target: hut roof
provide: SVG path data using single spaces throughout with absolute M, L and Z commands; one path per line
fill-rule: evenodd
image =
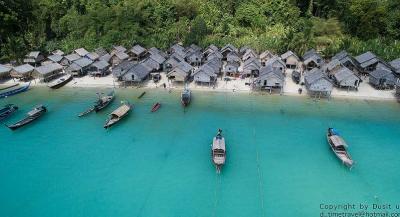
M 168 55 L 164 52 L 158 49 L 158 48 L 153 47 L 149 49 L 148 50 L 148 54 L 149 52 L 152 56 L 152 54 L 156 54 L 160 55 L 164 58 L 167 59 L 168 57 Z
M 277 62 L 279 63 L 284 67 L 286 67 L 285 63 L 282 61 L 280 57 L 276 56 L 275 56 L 271 58 L 266 62 L 265 63 L 266 66 L 271 65 L 272 65 Z
M 92 64 L 94 62 L 91 60 L 87 58 L 83 57 L 73 62 L 74 63 L 78 65 L 82 68 L 86 67 Z
M 123 61 L 114 68 L 113 68 L 112 72 L 114 76 L 119 77 L 123 76 L 123 75 L 133 67 L 136 66 L 134 65 L 136 64 L 131 61 Z
M 170 51 L 172 53 L 176 53 L 181 56 L 184 57 L 186 52 L 185 53 L 185 48 L 179 44 L 173 44 L 175 45 L 171 46 Z
M 113 50 L 112 53 L 118 53 L 127 51 L 128 50 L 124 47 L 120 45 L 116 46 L 113 46 Z
M 388 63 L 396 70 L 394 71 L 398 74 L 400 74 L 400 58 L 399 58 L 397 59 L 396 59 Z
M 252 58 L 251 58 L 245 61 L 244 63 L 244 67 L 253 63 L 257 66 L 259 67 L 257 68 L 261 68 L 261 64 L 259 59 L 255 57 L 254 57 Z
M 334 59 L 332 60 L 328 63 L 326 64 L 324 68 L 325 68 L 329 71 L 331 71 L 335 68 L 339 66 L 341 66 L 341 62 L 337 59 Z
M 141 81 L 149 75 L 149 74 L 152 70 L 152 68 L 150 68 L 144 64 L 142 63 L 138 63 L 140 64 L 137 64 L 133 67 L 123 76 L 123 80 L 126 81 L 132 81 L 132 75 L 134 75 L 134 80 L 137 81 Z
M 83 57 L 87 55 L 88 54 L 90 53 L 84 48 L 79 48 L 74 51 L 80 56 Z
M 99 60 L 100 60 L 104 61 L 109 62 L 112 57 L 110 54 L 106 53 L 105 55 L 101 56 L 100 56 Z
M 57 55 L 64 56 L 65 53 L 62 51 L 58 49 L 56 51 L 55 49 L 52 53 L 52 54 Z
M 249 48 L 250 49 L 247 49 L 243 55 L 243 59 L 245 60 L 253 57 L 257 57 L 258 56 L 256 52 Z
M 346 67 L 342 67 L 342 68 L 338 70 L 338 71 L 334 73 L 335 80 L 339 82 L 350 79 L 355 79 L 353 78 L 359 79 L 351 70 Z
M 138 55 L 136 56 L 143 55 L 146 51 L 147 50 L 143 47 L 137 44 L 138 45 L 133 46 L 131 50 L 130 50 L 133 54 Z
M 223 58 L 223 54 L 222 56 L 221 52 L 217 51 L 215 51 L 209 54 L 208 55 L 206 59 L 209 60 L 216 58 L 218 59 L 222 59 Z
M 367 52 L 362 54 L 356 57 L 355 58 L 358 63 L 362 65 L 363 65 L 368 62 L 371 62 L 371 60 L 376 59 L 377 59 L 377 56 L 371 52 L 369 51 Z M 377 62 L 377 60 L 374 61 Z
M 102 70 L 108 67 L 109 67 L 110 64 L 106 61 L 102 60 L 100 60 L 95 62 L 91 65 L 94 67 L 100 70 Z
M 315 49 L 311 49 L 311 50 L 306 51 L 303 56 L 303 60 L 305 60 L 311 57 L 312 56 L 316 55 L 317 54 L 318 54 L 316 50 Z
M 304 59 L 304 64 L 307 65 L 312 62 L 314 62 L 317 66 L 321 66 L 324 63 L 322 57 L 318 54 L 311 54 L 313 55 L 308 55 L 306 59 Z
M 305 75 L 305 83 L 307 87 L 310 91 L 317 92 L 322 92 L 331 91 L 333 88 L 333 86 L 329 79 L 328 79 L 326 75 L 322 70 L 318 69 L 319 70 L 313 70 L 309 72 Z
M 23 74 L 31 72 L 35 69 L 34 67 L 28 64 L 23 64 L 25 65 L 21 65 L 13 68 L 13 71 L 19 74 Z
M 0 74 L 7 73 L 11 71 L 12 69 L 13 68 L 5 65 L 0 64 Z
M 28 58 L 34 58 L 34 59 L 38 58 L 39 54 L 40 56 L 40 51 L 33 51 L 29 53 L 25 56 Z
M 194 51 L 198 51 L 201 52 L 202 48 L 195 44 L 192 44 L 188 47 L 190 48 Z
M 281 55 L 281 59 L 284 60 L 285 60 L 291 56 L 293 56 L 298 60 L 300 60 L 298 56 L 293 52 L 289 50 L 290 51 L 288 51 L 285 53 Z
M 47 57 L 47 58 L 52 61 L 55 62 L 60 62 L 61 61 L 63 57 L 61 55 L 57 54 L 54 54 Z
M 341 51 L 334 56 L 333 55 L 332 60 L 334 59 L 338 59 L 340 61 L 345 58 L 349 56 L 351 56 L 346 52 L 348 51 L 343 50 Z
M 166 57 L 165 59 L 161 54 L 157 53 L 154 53 L 150 55 L 150 58 L 157 62 L 158 64 L 162 64 L 166 61 Z
M 395 80 L 395 78 L 392 72 L 388 70 L 381 69 L 377 69 L 373 71 L 369 74 L 369 76 L 377 79 L 384 78 L 388 78 L 392 80 Z
M 272 75 L 276 76 L 282 80 L 284 80 L 284 75 L 281 70 L 274 68 L 270 65 L 268 66 L 263 67 L 260 69 L 260 73 L 259 77 L 267 77 L 271 75 L 269 74 L 274 74 Z
M 89 53 L 85 56 L 88 58 L 94 61 L 100 58 L 100 57 L 96 52 L 93 52 Z
M 63 69 L 63 66 L 57 63 L 52 63 L 44 65 L 43 65 L 35 68 L 35 71 L 40 74 L 42 75 L 46 75 L 54 72 L 59 71 Z
M 124 60 L 129 58 L 129 55 L 123 52 L 117 52 L 119 53 L 115 53 L 114 56 L 115 56 L 119 59 L 122 60 Z
M 77 60 L 81 58 L 80 56 L 74 53 L 64 56 L 64 58 L 71 62 Z
M 158 70 L 160 68 L 160 64 L 153 59 L 149 57 L 147 58 L 143 61 L 143 64 L 147 66 L 147 67 L 152 69 L 153 70 Z
M 241 60 L 237 53 L 235 52 L 231 52 L 227 54 L 227 61 L 230 62 L 241 62 Z
M 228 44 L 226 45 L 221 49 L 221 53 L 224 53 L 226 51 L 234 52 L 238 53 L 238 49 L 234 46 L 232 44 Z
M 259 55 L 259 57 L 262 61 L 263 60 L 267 58 L 270 58 L 275 56 L 273 53 L 267 50 L 263 52 Z
M 109 53 L 103 48 L 101 47 L 96 49 L 95 48 L 95 52 L 100 56 L 103 56 Z
M 213 44 L 210 45 L 205 49 L 203 53 L 205 54 L 207 54 L 205 53 L 210 54 L 214 52 L 219 51 L 219 48 Z

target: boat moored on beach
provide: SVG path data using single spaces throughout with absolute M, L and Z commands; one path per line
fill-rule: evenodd
M 48 87 L 52 88 L 53 89 L 57 89 L 65 85 L 73 79 L 71 78 L 73 78 L 71 74 L 66 74 L 61 77 L 50 83 L 49 83 Z
M 186 107 L 190 104 L 191 98 L 191 92 L 188 88 L 184 87 L 186 88 L 182 91 L 181 98 L 181 102 L 184 107 Z
M 352 167 L 354 162 L 353 161 L 348 153 L 347 148 L 348 147 L 346 143 L 342 137 L 339 134 L 336 129 L 332 128 L 328 128 L 327 135 L 327 140 L 332 150 L 340 161 L 345 165 L 350 168 Z
M 132 105 L 127 102 L 123 102 L 122 105 L 111 113 L 104 126 L 105 129 L 109 128 L 118 122 L 124 117 L 128 114 L 133 107 L 133 105 Z
M 27 117 L 11 125 L 6 125 L 9 129 L 14 130 L 15 130 L 32 122 L 40 117 L 45 113 L 47 112 L 47 108 L 45 106 L 41 105 L 39 105 L 29 112 L 27 113 Z
M 226 157 L 226 149 L 225 140 L 223 136 L 222 135 L 222 130 L 220 129 L 218 129 L 218 133 L 217 134 L 213 139 L 213 141 L 211 149 L 211 155 L 212 161 L 216 168 L 218 174 L 219 173 L 220 173 L 222 167 L 225 163 Z
M 0 92 L 0 98 L 4 98 L 21 93 L 26 91 L 30 89 L 29 88 L 31 83 L 30 81 L 29 83 L 22 86 L 16 85 L 14 85 L 9 88 L 7 88 Z
M 0 109 L 0 121 L 1 121 L 7 118 L 12 115 L 12 114 L 18 110 L 18 107 L 12 104 L 7 104 L 9 105 L 4 106 L 4 108 Z

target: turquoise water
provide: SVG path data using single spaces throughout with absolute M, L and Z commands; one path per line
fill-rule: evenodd
M 94 99 L 96 89 L 64 89 L 53 91 L 46 89 L 35 88 L 28 92 L 3 100 L 0 104 L 13 103 L 20 105 L 20 111 L 5 122 L 10 123 L 18 120 L 35 105 L 42 103 L 48 106 L 49 112 L 35 123 L 13 132 L 4 127 L 0 127 L 0 216 L 24 217 L 83 216 L 132 216 L 155 217 L 222 216 L 232 217 L 263 216 L 319 216 L 319 204 L 340 202 L 399 203 L 400 161 L 400 105 L 393 102 L 346 100 L 336 100 L 315 102 L 305 98 L 278 96 L 223 93 L 204 93 L 194 92 L 193 102 L 185 112 L 181 106 L 178 92 L 167 93 L 161 90 L 149 90 L 141 100 L 136 99 L 142 90 L 132 89 L 117 90 L 117 99 L 106 111 L 77 119 L 77 114 L 87 108 Z M 325 131 L 330 125 L 338 128 L 350 145 L 349 150 L 357 164 L 350 172 L 337 160 L 326 143 Z M 210 160 L 210 143 L 218 128 L 222 128 L 227 141 L 228 151 L 227 164 L 218 176 Z M 118 102 L 125 99 L 136 105 L 128 117 L 109 130 L 102 129 L 107 114 L 118 106 Z M 162 108 L 156 113 L 149 113 L 151 106 L 156 101 L 162 102 Z

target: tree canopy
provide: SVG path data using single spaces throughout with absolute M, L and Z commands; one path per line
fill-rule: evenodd
M 222 1 L 216 0 L 0 0 L 0 62 L 20 58 L 29 50 L 38 50 L 49 52 L 55 49 L 61 49 L 67 52 L 79 47 L 90 49 L 101 47 L 109 48 L 113 45 L 120 44 L 129 47 L 137 43 L 148 47 L 153 46 L 165 49 L 175 42 L 181 42 L 187 45 L 194 43 L 204 47 L 212 43 L 220 46 L 231 43 L 237 46 L 247 45 L 259 51 L 268 50 L 281 53 L 289 49 L 301 54 L 311 47 L 322 51 L 328 58 L 343 48 L 355 54 L 370 50 L 388 60 L 400 57 L 400 1 L 376 0 L 229 0 Z

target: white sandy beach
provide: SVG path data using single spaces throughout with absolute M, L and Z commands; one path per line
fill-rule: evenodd
M 151 79 L 139 86 L 121 86 L 114 78 L 111 74 L 105 77 L 95 77 L 87 76 L 75 78 L 65 86 L 68 87 L 95 88 L 114 87 L 114 83 L 117 88 L 163 88 L 163 84 L 165 83 L 168 89 L 183 89 L 183 84 L 176 84 L 169 81 L 164 73 L 161 73 L 161 79 L 158 83 L 154 83 Z M 334 88 L 331 97 L 334 98 L 350 98 L 374 100 L 395 100 L 395 90 L 375 90 L 366 80 L 360 84 L 358 91 L 351 90 L 349 91 L 342 89 Z M 245 84 L 252 81 L 248 78 L 244 79 L 236 78 L 230 78 L 230 81 L 225 81 L 219 77 L 215 87 L 198 85 L 193 82 L 189 84 L 189 88 L 193 90 L 200 91 L 236 92 L 252 92 L 251 87 Z M 291 77 L 291 70 L 287 70 L 286 73 L 285 84 L 282 95 L 309 97 L 305 87 L 294 83 Z M 43 83 L 37 79 L 32 81 L 31 86 L 47 86 L 47 83 Z M 7 86 L 20 82 L 15 80 L 9 80 L 0 84 L 0 86 Z M 303 91 L 302 94 L 297 93 L 300 87 Z M 270 94 L 266 92 L 262 93 L 266 95 Z M 274 94 L 279 94 L 279 92 L 275 92 Z

